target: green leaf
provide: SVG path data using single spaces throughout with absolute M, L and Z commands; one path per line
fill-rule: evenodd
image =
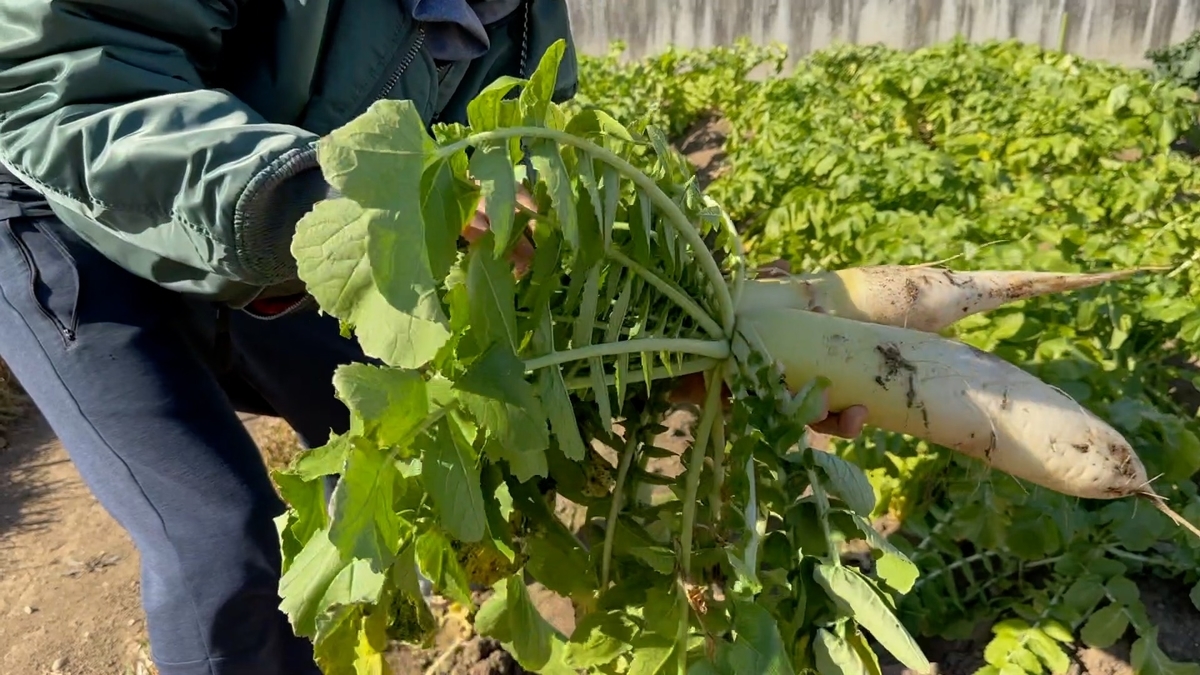
M 287 615 L 296 635 L 311 638 L 316 634 L 318 616 L 327 608 L 322 602 L 331 583 L 346 565 L 328 535 L 328 530 L 323 529 L 312 536 L 280 580 L 281 610 Z
M 493 588 L 495 592 L 480 608 L 475 617 L 475 628 L 479 634 L 493 638 L 501 642 L 524 669 L 538 672 L 550 661 L 553 651 L 554 630 L 538 612 L 521 580 L 521 574 L 516 574 L 496 583 Z
M 422 462 L 422 481 L 439 514 L 439 522 L 456 538 L 465 542 L 476 542 L 482 539 L 486 530 L 486 517 L 478 459 L 461 419 L 452 413 L 439 421 L 424 447 Z
M 420 203 L 419 190 L 426 152 L 432 148 L 432 140 L 425 131 L 425 125 L 414 103 L 408 100 L 381 100 L 374 103 L 361 115 L 322 138 L 317 145 L 317 158 L 326 180 L 346 197 L 365 207 L 411 213 L 414 205 Z
M 1104 586 L 1093 577 L 1082 577 L 1073 582 L 1064 595 L 1063 599 L 1065 604 L 1077 612 L 1082 616 L 1090 613 L 1105 596 Z
M 1103 649 L 1110 647 L 1123 636 L 1129 626 L 1129 619 L 1123 606 L 1116 604 L 1109 604 L 1092 614 L 1082 628 L 1080 633 L 1082 641 L 1092 647 Z
M 345 462 L 351 447 L 351 435 L 331 434 L 326 444 L 304 452 L 296 457 L 291 466 L 283 471 L 304 481 L 311 481 L 325 476 L 341 474 L 344 470 Z
M 875 495 L 869 481 L 859 468 L 831 453 L 813 450 L 812 454 L 815 464 L 821 468 L 824 475 L 828 480 L 824 486 L 841 499 L 856 513 L 863 516 L 869 516 L 875 507 Z
M 577 462 L 583 461 L 587 450 L 581 434 L 571 399 L 559 366 L 555 365 L 540 369 L 538 376 L 538 394 L 543 402 L 551 427 L 560 449 L 566 457 Z M 538 327 L 534 335 L 534 343 L 539 355 L 545 356 L 555 352 L 553 341 L 553 329 L 549 308 L 545 307 L 543 311 Z
M 636 640 L 634 644 L 634 655 L 626 675 L 659 675 L 675 653 L 675 644 L 674 640 L 655 635 L 644 635 Z
M 526 125 L 541 126 L 545 124 L 547 114 L 552 102 L 559 72 L 559 66 L 566 50 L 566 42 L 560 38 L 550 45 L 543 54 L 536 69 L 529 79 L 529 83 L 522 89 L 520 96 L 520 105 Z
M 893 545 L 862 516 L 852 515 L 853 522 L 872 548 L 875 561 L 875 573 L 892 588 L 905 595 L 911 590 L 919 575 L 919 568 Z
M 832 675 L 865 675 L 870 673 L 854 648 L 837 634 L 827 631 L 823 628 L 818 628 L 816 640 L 812 640 L 812 655 L 816 659 L 817 673 Z
M 381 572 L 390 565 L 399 544 L 401 520 L 393 508 L 394 489 L 399 476 L 389 453 L 361 442 L 355 444 L 350 451 L 345 471 L 332 494 L 332 519 L 329 537 L 345 557 L 370 560 L 375 570 Z
M 581 240 L 575 197 L 572 191 L 570 175 L 555 143 L 546 139 L 534 139 L 529 146 L 530 160 L 537 174 L 539 180 L 545 182 L 550 196 L 557 222 L 572 253 L 578 251 Z
M 282 498 L 291 508 L 282 516 L 285 527 L 280 532 L 285 572 L 293 559 L 314 534 L 327 527 L 327 506 L 323 481 L 315 480 L 306 481 L 293 474 L 277 471 L 270 474 Z
M 1189 595 L 1189 597 L 1194 607 L 1200 610 L 1200 583 L 1197 583 L 1192 589 Z
M 351 326 L 365 354 L 400 368 L 418 368 L 429 362 L 451 336 L 444 320 L 436 316 L 423 316 L 401 310 L 389 302 L 376 286 L 367 249 L 369 225 L 373 218 L 384 217 L 383 212 L 366 210 L 347 197 L 319 202 L 298 224 L 291 250 L 297 262 L 298 274 L 322 310 Z
M 416 559 L 423 573 L 430 581 L 438 592 L 465 606 L 472 606 L 471 593 L 468 578 L 459 561 L 451 541 L 439 530 L 430 530 L 421 534 L 417 539 L 415 549 Z
M 330 583 L 323 596 L 321 604 L 326 607 L 357 604 L 372 604 L 378 601 L 386 579 L 385 572 L 373 570 L 368 560 L 354 560 L 341 569 Z
M 463 151 L 432 163 L 427 167 L 422 177 L 421 196 L 421 210 L 425 223 L 426 244 L 431 273 L 434 279 L 439 280 L 446 278 L 457 255 L 457 243 L 462 233 L 474 215 L 481 195 L 478 186 L 467 180 L 466 169 L 468 162 Z
M 1026 647 L 1040 659 L 1049 669 L 1052 675 L 1064 675 L 1070 670 L 1071 664 L 1070 657 L 1060 644 L 1047 635 L 1043 630 L 1034 629 L 1027 632 Z
M 503 101 L 513 88 L 526 84 L 526 80 L 509 76 L 501 76 L 486 87 L 467 104 L 467 113 L 468 123 L 474 133 L 489 131 L 502 126 L 507 126 L 516 120 L 506 119 L 508 104 L 516 105 L 515 101 Z
M 736 665 L 733 672 L 769 675 L 790 675 L 794 673 L 788 654 L 788 650 L 784 645 L 775 620 L 767 610 L 751 601 L 734 601 L 734 627 L 736 638 L 730 649 L 729 660 Z
M 524 377 L 524 363 L 502 344 L 493 343 L 454 384 L 456 390 L 481 429 L 504 447 L 505 452 L 512 453 L 538 454 L 543 457 L 538 464 L 544 464 L 544 451 L 550 445 L 546 415 L 529 382 Z
M 629 652 L 632 648 L 631 642 L 638 626 L 628 617 L 619 611 L 594 612 L 584 616 L 576 626 L 565 649 L 564 660 L 569 667 L 580 669 L 587 669 L 608 664 L 622 654 Z
M 1140 592 L 1135 582 L 1124 576 L 1115 576 L 1106 583 L 1106 591 L 1113 601 L 1123 605 L 1130 606 L 1139 603 L 1140 599 Z
M 361 435 L 371 438 L 383 447 L 404 445 L 411 441 L 410 436 L 424 423 L 429 411 L 425 382 L 418 371 L 361 364 L 347 364 L 338 367 L 334 374 L 333 383 L 338 396 L 349 408 Z
M 397 211 L 372 211 L 367 218 L 367 255 L 370 265 L 370 271 L 377 289 L 390 305 L 405 314 L 440 325 L 446 325 L 448 320 L 437 292 L 441 280 L 434 280 L 431 260 L 428 254 L 423 220 L 419 212 L 411 209 L 407 212 Z M 412 204 L 419 203 L 419 196 L 414 189 L 412 197 Z
M 490 232 L 484 235 L 468 255 L 467 272 L 467 290 L 472 323 L 471 330 L 478 337 L 481 347 L 500 342 L 509 353 L 516 354 L 520 346 L 520 339 L 517 331 L 515 301 L 515 284 L 511 265 L 493 256 L 488 249 L 494 235 Z
M 517 184 L 514 172 L 506 146 L 498 143 L 488 143 L 478 145 L 470 160 L 470 171 L 479 182 L 490 227 L 489 234 L 494 236 L 492 248 L 495 259 L 503 256 L 513 238 L 513 225 L 517 200 Z M 511 279 L 511 272 L 506 272 Z
M 814 569 L 814 577 L 843 613 L 853 618 L 866 630 L 893 656 L 908 668 L 921 672 L 928 672 L 929 662 L 915 641 L 872 587 L 857 571 L 840 565 L 821 564 Z
M 1187 481 L 1200 470 L 1200 441 L 1194 433 L 1186 429 L 1181 429 L 1170 445 L 1170 451 L 1166 453 L 1163 477 L 1169 481 Z
M 599 585 L 586 551 L 566 529 L 557 523 L 543 523 L 544 527 L 528 534 L 525 540 L 527 554 L 529 558 L 526 566 L 531 576 L 551 591 L 567 597 L 585 597 L 595 591 Z
M 1130 662 L 1137 675 L 1200 675 L 1200 664 L 1194 663 L 1182 663 L 1174 661 L 1167 656 L 1158 646 L 1158 628 L 1153 628 L 1143 633 L 1133 644 L 1131 649 Z

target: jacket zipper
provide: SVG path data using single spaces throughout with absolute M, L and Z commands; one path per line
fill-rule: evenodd
M 398 84 L 404 73 L 416 57 L 424 43 L 426 30 L 423 24 L 418 27 L 418 33 L 416 39 L 405 54 L 400 63 L 386 81 L 383 87 L 374 100 L 378 101 L 386 99 L 392 92 Z
M 374 100 L 378 101 L 386 99 L 398 84 L 404 73 L 416 58 L 425 41 L 425 25 L 419 25 L 416 38 L 399 63 L 388 78 Z M 273 320 L 285 317 L 296 312 L 311 302 L 311 297 L 306 294 L 284 309 L 269 316 L 260 316 L 259 318 L 265 320 Z

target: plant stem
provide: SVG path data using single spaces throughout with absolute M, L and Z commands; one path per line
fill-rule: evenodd
M 674 378 L 706 371 L 717 365 L 720 361 L 708 358 L 697 358 L 682 365 L 668 369 L 664 366 L 658 366 L 651 369 L 649 375 L 651 380 Z M 585 377 L 581 376 L 566 378 L 565 383 L 568 390 L 587 389 L 593 387 L 593 381 L 590 376 Z M 629 381 L 635 381 L 644 379 L 646 374 L 644 369 L 635 369 L 628 372 Z M 616 374 L 605 373 L 605 385 L 613 385 L 616 380 Z
M 685 578 L 690 580 L 690 567 L 693 532 L 696 516 L 698 492 L 701 475 L 703 471 L 703 460 L 706 454 L 710 435 L 716 419 L 721 413 L 720 393 L 722 380 L 720 368 L 710 371 L 706 398 L 699 427 L 692 447 L 689 463 L 681 527 L 681 544 L 682 566 Z
M 514 127 L 472 134 L 466 138 L 437 149 L 437 158 L 447 157 L 469 146 L 521 137 L 545 139 L 580 149 L 621 172 L 648 195 L 651 201 L 664 215 L 667 221 L 691 246 L 701 267 L 712 285 L 720 307 L 723 331 L 726 337 L 732 336 L 735 320 L 735 308 L 730 291 L 712 253 L 707 247 L 697 228 L 680 208 L 657 184 L 654 180 L 636 167 L 613 152 L 586 139 L 559 130 L 539 127 Z
M 720 360 L 728 358 L 730 354 L 728 342 L 680 338 L 646 338 L 608 343 L 596 344 L 552 353 L 526 360 L 524 364 L 527 371 L 533 371 L 544 367 L 599 357 L 620 355 L 629 353 L 671 351 Z
M 710 498 L 713 522 L 720 521 L 723 500 L 722 490 L 725 473 L 725 454 L 726 448 L 725 421 L 723 416 L 718 416 L 713 431 L 714 437 L 712 458 L 713 462 L 713 483 Z
M 605 253 L 613 261 L 627 268 L 665 295 L 678 305 L 690 316 L 707 332 L 715 338 L 725 338 L 722 328 L 696 302 L 653 271 L 646 268 L 616 249 L 611 249 Z
M 625 430 L 627 437 L 624 451 L 620 460 L 608 516 L 606 522 L 603 549 L 601 586 L 602 590 L 608 587 L 612 553 L 619 514 L 623 504 L 624 495 L 623 490 L 637 446 L 640 426 L 633 426 Z
M 841 566 L 841 561 L 828 519 L 830 508 L 828 498 L 814 469 L 809 469 L 807 473 L 818 510 L 818 516 L 828 551 L 828 562 L 834 566 Z

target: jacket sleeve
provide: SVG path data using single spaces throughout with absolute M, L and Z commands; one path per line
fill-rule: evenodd
M 0 0 L 0 162 L 19 178 L 41 191 L 68 223 L 118 239 L 146 254 L 210 275 L 260 287 L 294 278 L 289 246 L 296 220 L 328 190 L 315 164 L 315 135 L 293 126 L 271 123 L 229 93 L 205 86 L 202 75 L 217 68 L 224 34 L 235 25 L 241 0 Z

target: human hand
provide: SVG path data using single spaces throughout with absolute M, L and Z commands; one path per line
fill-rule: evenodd
M 818 433 L 846 438 L 854 438 L 861 435 L 867 421 L 868 411 L 864 405 L 855 405 L 841 411 L 829 411 L 828 395 L 823 393 L 822 412 L 817 421 L 809 426 Z M 676 388 L 672 390 L 669 399 L 672 403 L 702 405 L 707 391 L 703 373 L 697 373 L 682 378 Z M 757 274 L 761 277 L 782 277 L 791 273 L 790 264 L 785 260 L 779 259 L 759 269 Z M 727 400 L 730 395 L 728 388 L 722 384 L 722 399 Z
M 531 264 L 534 253 L 534 248 L 527 234 L 523 234 L 521 238 L 510 255 L 510 260 L 514 265 L 515 273 L 518 278 L 526 274 Z M 473 243 L 490 231 L 491 223 L 486 213 L 485 203 L 481 200 L 473 216 L 464 229 L 462 233 L 464 237 L 469 243 Z M 536 206 L 533 199 L 524 186 L 518 186 L 517 195 L 517 201 L 519 205 L 515 210 L 519 213 L 522 207 L 531 211 L 536 211 Z

